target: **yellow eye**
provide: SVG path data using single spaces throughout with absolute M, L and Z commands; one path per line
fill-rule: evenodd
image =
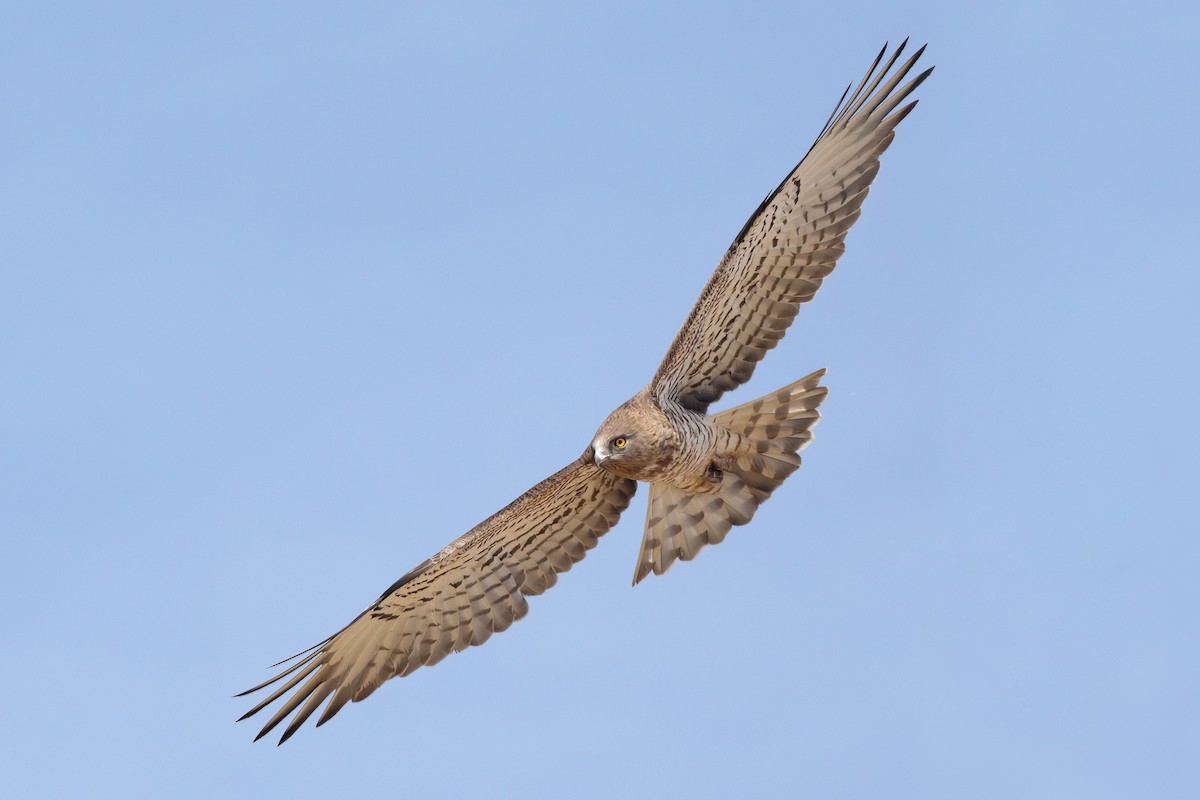
M 623 437 L 617 437 L 613 442 L 614 446 L 619 449 L 623 448 L 627 445 L 627 440 Z

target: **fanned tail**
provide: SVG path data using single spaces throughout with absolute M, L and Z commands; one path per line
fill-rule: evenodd
M 715 493 L 690 493 L 668 484 L 651 484 L 645 531 L 633 582 L 637 584 L 652 571 L 656 574 L 663 574 L 678 560 L 691 560 L 704 546 L 722 541 L 732 526 L 746 524 L 754 515 L 758 507 L 801 464 L 798 452 L 811 441 L 813 428 L 820 416 L 817 408 L 828 393 L 819 383 L 826 372 L 822 369 L 782 389 L 742 405 L 710 416 L 709 420 L 719 427 L 736 434 L 753 445 L 753 451 L 737 455 L 722 470 L 720 489 Z

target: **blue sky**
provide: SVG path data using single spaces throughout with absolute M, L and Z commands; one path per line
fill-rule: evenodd
M 0 182 L 0 492 L 6 576 L 0 589 L 8 648 L 0 762 L 14 797 L 404 796 L 777 796 L 925 798 L 1194 797 L 1200 792 L 1200 660 L 1195 396 L 1197 392 L 1196 13 L 1180 4 L 941 4 L 258 4 L 7 4 L 0 12 L 3 178 Z M 630 588 L 645 499 L 510 632 L 404 679 L 279 748 L 259 742 L 232 694 L 267 677 L 265 666 L 333 633 L 395 578 L 578 454 L 607 412 L 647 381 L 723 250 L 755 206 L 806 150 L 844 86 L 859 77 L 882 43 L 908 36 L 931 43 L 924 60 L 939 67 L 899 132 L 836 273 L 732 404 L 756 397 L 823 366 L 831 392 L 806 463 L 748 527 L 669 574 Z

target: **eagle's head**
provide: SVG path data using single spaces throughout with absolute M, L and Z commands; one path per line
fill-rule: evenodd
M 583 457 L 605 470 L 624 477 L 640 480 L 655 480 L 669 464 L 677 449 L 677 435 L 663 413 L 658 408 L 635 397 L 615 409 L 597 431 Z

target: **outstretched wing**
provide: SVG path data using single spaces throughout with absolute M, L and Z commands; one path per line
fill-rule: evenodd
M 748 381 L 758 361 L 781 340 L 802 304 L 812 298 L 844 250 L 845 235 L 856 219 L 879 166 L 879 157 L 891 143 L 896 125 L 916 106 L 916 101 L 899 106 L 933 70 L 927 70 L 901 87 L 924 47 L 892 72 L 904 46 L 903 42 L 877 72 L 887 50 L 886 44 L 853 94 L 846 93 L 806 156 L 756 210 L 731 245 L 672 344 L 649 387 L 656 397 L 672 400 L 701 414 L 724 393 Z
M 330 700 L 316 725 L 329 721 L 347 702 L 363 700 L 387 679 L 408 674 L 420 667 L 435 664 L 448 654 L 486 641 L 492 633 L 504 630 L 527 612 L 526 596 L 540 594 L 556 582 L 558 573 L 567 571 L 615 524 L 635 492 L 637 483 L 596 468 L 587 457 L 576 461 L 541 483 L 398 580 L 373 604 L 337 634 L 293 658 L 299 660 L 277 676 L 237 696 L 254 692 L 282 680 L 289 679 L 240 719 L 250 717 L 292 691 L 255 739 L 263 737 L 295 710 L 279 742 L 286 741 L 326 699 Z

